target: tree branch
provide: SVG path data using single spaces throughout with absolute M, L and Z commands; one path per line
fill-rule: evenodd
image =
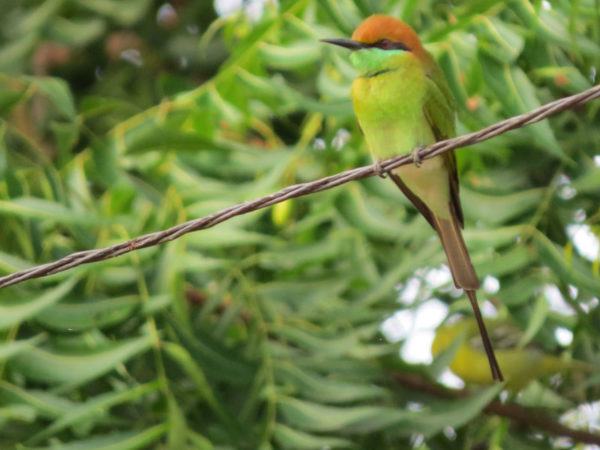
M 192 220 L 164 230 L 144 235 L 131 240 L 100 249 L 89 250 L 73 253 L 54 262 L 33 267 L 0 278 L 0 288 L 20 283 L 33 278 L 37 278 L 61 272 L 80 265 L 112 258 L 143 248 L 171 241 L 191 232 L 212 227 L 233 217 L 261 209 L 289 199 L 315 193 L 341 185 L 351 181 L 375 175 L 378 170 L 373 164 L 346 171 L 310 182 L 289 186 L 275 193 L 229 207 L 204 217 Z M 553 114 L 600 97 L 600 84 L 580 93 L 550 102 L 530 112 L 509 118 L 478 131 L 435 143 L 418 151 L 418 157 L 424 160 L 458 148 L 472 145 L 484 141 L 513 129 L 538 122 Z M 397 167 L 412 163 L 414 157 L 410 154 L 393 157 L 380 163 L 380 169 L 386 172 Z
M 497 400 L 492 400 L 483 410 L 486 414 L 492 414 L 508 418 L 519 423 L 537 428 L 556 436 L 566 436 L 578 442 L 588 443 L 600 445 L 600 435 L 595 434 L 585 431 L 572 429 L 565 426 L 538 410 L 523 407 L 513 403 L 502 403 Z M 447 388 L 439 384 L 427 380 L 417 375 L 400 372 L 394 372 L 393 376 L 396 381 L 404 387 L 416 390 L 439 397 L 451 399 L 465 397 L 469 395 L 468 390 L 457 390 Z

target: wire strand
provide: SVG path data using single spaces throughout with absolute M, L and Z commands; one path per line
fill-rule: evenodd
M 206 216 L 188 221 L 168 229 L 143 235 L 128 241 L 103 248 L 76 252 L 53 262 L 40 265 L 0 277 L 0 288 L 21 283 L 30 279 L 43 277 L 65 271 L 80 265 L 110 259 L 140 249 L 171 241 L 191 232 L 209 228 L 236 216 L 259 210 L 290 199 L 326 190 L 349 182 L 378 174 L 378 169 L 387 172 L 397 167 L 413 162 L 413 154 L 407 154 L 394 157 L 381 162 L 379 168 L 372 165 L 352 169 L 306 183 L 292 185 L 274 193 L 226 208 Z M 600 84 L 580 93 L 550 102 L 532 111 L 498 122 L 479 131 L 444 140 L 418 150 L 417 157 L 424 160 L 461 147 L 465 147 L 482 142 L 516 128 L 535 123 L 561 111 L 583 104 L 600 97 Z

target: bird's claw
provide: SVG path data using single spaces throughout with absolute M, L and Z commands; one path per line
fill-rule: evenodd
M 420 154 L 420 152 L 424 147 L 422 146 L 418 146 L 420 147 L 415 147 L 412 152 L 412 158 L 413 162 L 417 168 L 421 167 L 423 160 Z
M 374 171 L 379 177 L 385 179 L 386 177 L 386 173 L 383 169 L 381 165 L 381 162 L 378 158 L 374 163 L 373 165 Z

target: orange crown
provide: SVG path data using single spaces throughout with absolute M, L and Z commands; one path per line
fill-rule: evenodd
M 412 51 L 417 54 L 421 54 L 424 50 L 420 41 L 416 33 L 411 27 L 400 20 L 386 15 L 372 15 L 359 24 L 352 36 L 353 40 L 365 43 L 373 43 L 383 39 L 388 39 L 397 42 L 402 42 Z

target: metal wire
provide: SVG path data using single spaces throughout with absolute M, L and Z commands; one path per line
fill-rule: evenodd
M 21 283 L 27 280 L 55 274 L 83 264 L 110 259 L 139 249 L 156 245 L 174 240 L 188 233 L 212 227 L 233 217 L 258 210 L 292 198 L 303 196 L 332 188 L 351 181 L 368 177 L 379 173 L 374 164 L 350 170 L 309 182 L 289 186 L 277 192 L 223 209 L 204 217 L 188 221 L 168 229 L 140 236 L 131 240 L 103 248 L 73 253 L 56 261 L 13 273 L 0 278 L 0 288 Z M 487 127 L 479 131 L 444 140 L 418 150 L 417 158 L 424 160 L 454 149 L 479 143 L 516 128 L 535 123 L 566 109 L 589 102 L 600 97 L 600 84 L 580 93 L 553 101 L 527 113 L 515 116 Z M 380 170 L 386 172 L 394 168 L 413 162 L 413 154 L 393 157 L 380 163 Z

